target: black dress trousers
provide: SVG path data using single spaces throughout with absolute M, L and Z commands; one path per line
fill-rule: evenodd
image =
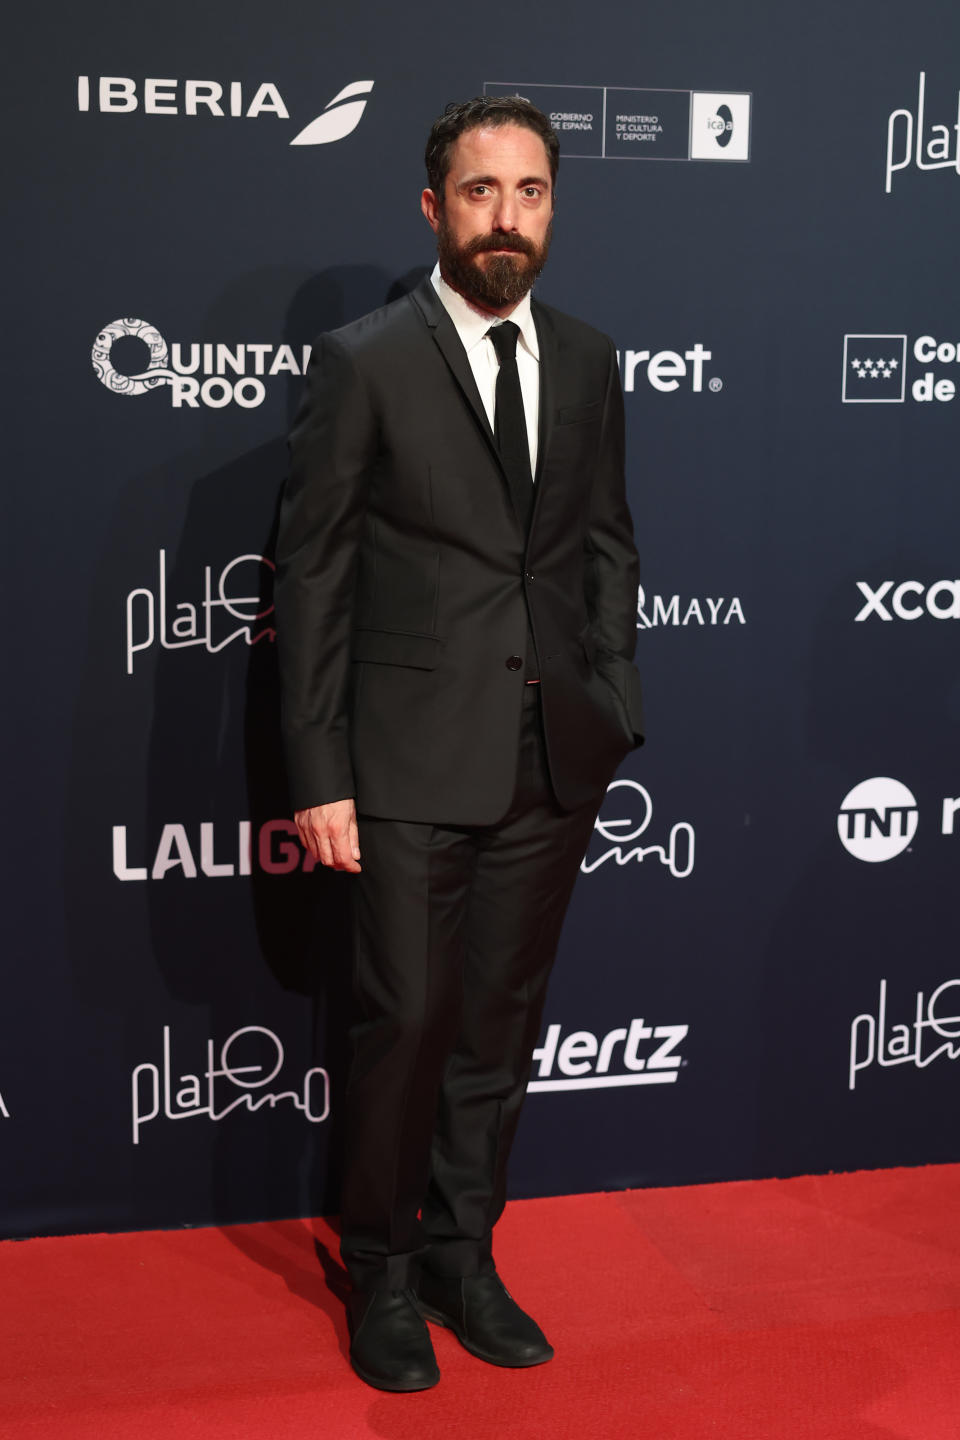
M 442 1275 L 467 1276 L 492 1267 L 491 1232 L 505 1204 L 507 1162 L 522 1105 L 562 922 L 602 797 L 572 812 L 562 811 L 554 799 L 546 764 L 538 685 L 525 685 L 515 794 L 507 816 L 491 827 L 458 827 L 358 817 L 362 872 L 355 882 L 355 985 L 362 1017 L 352 1032 L 353 1056 L 346 1098 L 346 1161 L 342 1208 L 342 1256 L 356 1288 L 400 1288 L 414 1283 L 420 1262 Z

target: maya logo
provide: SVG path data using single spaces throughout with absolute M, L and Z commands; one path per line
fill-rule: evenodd
M 912 792 L 902 783 L 888 777 L 875 777 L 859 783 L 844 798 L 837 821 L 838 835 L 845 849 L 857 859 L 871 863 L 883 862 L 894 858 L 907 849 L 916 834 L 918 823 L 918 808 Z
M 631 1020 L 629 1027 L 617 1027 L 601 1037 L 586 1031 L 571 1032 L 561 1041 L 562 1026 L 556 1023 L 548 1026 L 543 1045 L 532 1053 L 537 1066 L 536 1076 L 528 1085 L 528 1092 L 538 1092 L 621 1087 L 676 1082 L 682 1061 L 675 1048 L 688 1036 L 689 1026 L 685 1024 L 649 1026 L 641 1018 Z
M 621 867 L 632 861 L 642 863 L 647 856 L 655 856 L 675 878 L 686 878 L 693 872 L 695 860 L 695 831 L 687 821 L 673 824 L 666 844 L 633 845 L 647 830 L 653 815 L 652 800 L 646 788 L 634 780 L 618 779 L 609 785 L 603 807 L 595 822 L 594 829 L 610 847 L 597 855 L 592 841 L 579 867 L 583 874 L 591 874 L 611 858 Z
M 666 598 L 659 594 L 652 595 L 649 604 L 643 586 L 638 586 L 637 617 L 637 629 L 644 629 L 670 625 L 683 626 L 728 625 L 732 622 L 742 625 L 746 623 L 742 603 L 739 597 L 693 597 L 681 604 L 680 594 L 675 594 Z
M 171 347 L 157 328 L 143 319 L 128 317 L 112 321 L 97 334 L 91 350 L 91 362 L 97 378 L 112 394 L 138 396 L 160 387 L 168 386 L 172 408 L 221 408 L 234 403 L 245 409 L 257 408 L 266 397 L 264 378 L 305 374 L 312 347 L 303 346 L 298 356 L 289 344 L 243 343 L 232 345 L 209 342 L 174 343 Z M 121 369 L 113 358 L 118 341 L 127 349 L 127 360 L 134 373 Z
M 77 79 L 77 105 L 80 112 L 88 112 L 93 108 L 104 114 L 124 114 L 140 110 L 147 115 L 169 115 L 246 118 L 251 119 L 266 115 L 288 121 L 290 113 L 277 85 L 264 81 L 249 95 L 240 81 L 187 80 L 146 78 L 139 88 L 136 80 L 128 77 L 106 76 L 96 77 L 92 88 L 89 75 L 79 75 Z M 352 133 L 359 123 L 375 83 L 372 79 L 348 83 L 327 105 L 321 113 L 289 141 L 289 145 L 310 146 L 338 141 Z

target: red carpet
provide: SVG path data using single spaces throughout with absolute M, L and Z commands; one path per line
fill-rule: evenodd
M 353 1377 L 346 1361 L 343 1309 L 328 1287 L 314 1250 L 314 1237 L 335 1254 L 336 1239 L 326 1222 L 285 1222 L 207 1230 L 32 1240 L 0 1244 L 0 1435 L 6 1440 L 234 1440 L 251 1435 L 276 1440 L 431 1440 L 453 1436 L 458 1440 L 701 1440 L 711 1436 L 766 1440 L 958 1440 L 960 1430 L 960 1165 L 586 1196 L 513 1203 L 498 1231 L 499 1266 L 515 1296 L 541 1320 L 558 1352 L 552 1364 L 530 1371 L 496 1370 L 468 1356 L 448 1332 L 433 1330 L 443 1380 L 435 1390 L 404 1397 L 375 1393 Z

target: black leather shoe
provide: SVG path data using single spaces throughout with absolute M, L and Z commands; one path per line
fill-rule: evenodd
M 490 1363 L 507 1367 L 530 1367 L 553 1359 L 554 1352 L 537 1324 L 513 1301 L 496 1272 L 465 1277 L 438 1277 L 424 1268 L 417 1291 L 417 1299 L 421 1313 L 428 1318 L 451 1329 L 469 1352 Z
M 441 1379 L 430 1337 L 411 1290 L 356 1292 L 349 1297 L 348 1308 L 351 1335 L 350 1358 L 355 1372 L 368 1384 L 379 1389 L 391 1391 L 416 1391 L 433 1387 Z

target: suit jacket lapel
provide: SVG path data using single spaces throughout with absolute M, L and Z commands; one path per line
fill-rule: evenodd
M 482 429 L 505 485 L 507 480 L 491 428 L 467 357 L 453 323 L 439 298 L 428 274 L 410 294 L 410 298 L 421 312 L 449 368 Z M 532 312 L 537 332 L 539 349 L 540 393 L 537 460 L 534 505 L 528 536 L 535 523 L 546 459 L 553 433 L 555 413 L 556 377 L 560 354 L 560 346 L 552 324 L 542 307 L 533 301 Z
M 556 407 L 556 380 L 560 359 L 560 347 L 554 328 L 542 306 L 534 300 L 532 304 L 532 313 L 537 333 L 539 350 L 540 392 L 537 460 L 536 475 L 536 488 L 539 493 L 547 456 L 553 435 Z
M 500 463 L 493 435 L 467 356 L 453 323 L 435 291 L 430 277 L 426 276 L 411 294 L 410 298 L 420 310 L 447 364 L 488 440 L 492 453 L 499 467 Z

